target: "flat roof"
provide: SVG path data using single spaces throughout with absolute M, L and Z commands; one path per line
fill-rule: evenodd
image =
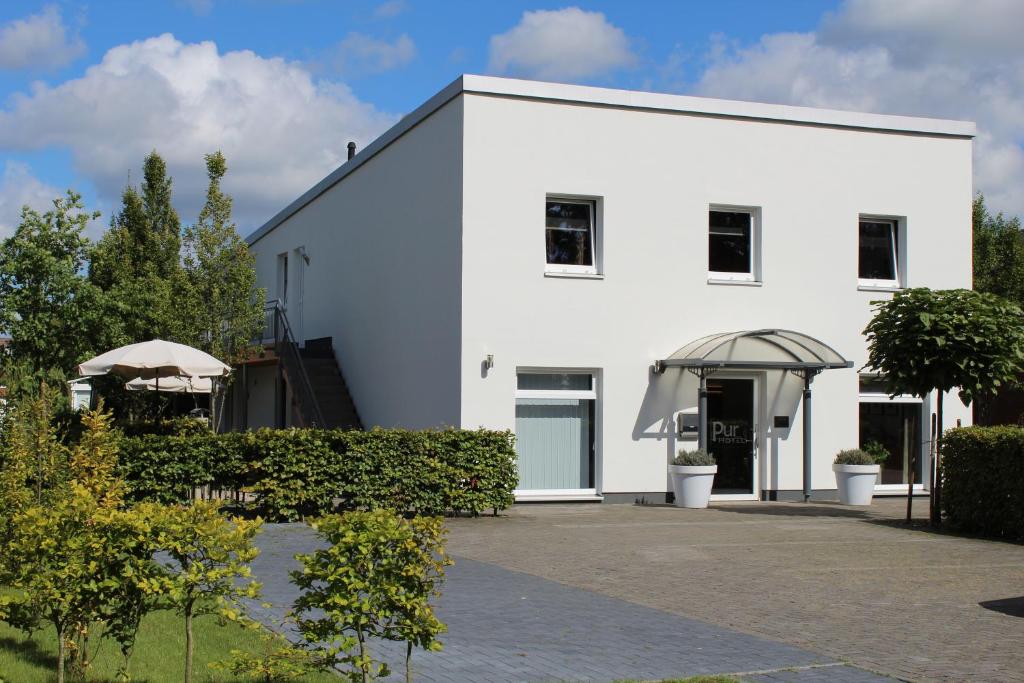
M 498 77 L 465 74 L 455 80 L 402 119 L 349 160 L 300 196 L 247 237 L 246 241 L 252 245 L 426 118 L 457 96 L 464 93 L 653 111 L 675 112 L 684 114 L 885 132 L 961 138 L 973 138 L 976 134 L 975 122 L 954 120 L 866 113 L 806 107 L 594 87 Z

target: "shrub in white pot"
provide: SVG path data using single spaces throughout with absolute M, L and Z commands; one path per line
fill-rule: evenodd
M 713 456 L 703 449 L 691 451 L 681 450 L 669 466 L 676 506 L 688 508 L 706 508 L 710 498 L 714 476 L 717 471 L 717 465 Z
M 833 466 L 836 479 L 840 502 L 846 505 L 866 506 L 871 504 L 875 484 L 880 471 L 879 454 L 871 454 L 860 449 L 850 449 L 839 452 L 836 457 Z

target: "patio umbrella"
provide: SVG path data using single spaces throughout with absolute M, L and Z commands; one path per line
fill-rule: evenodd
M 126 383 L 125 388 L 130 391 L 158 390 L 162 392 L 173 393 L 208 394 L 212 392 L 212 379 L 205 377 L 183 377 L 178 376 L 172 377 L 147 379 L 137 378 Z
M 123 346 L 100 355 L 79 365 L 78 369 L 81 376 L 92 376 L 110 374 L 131 378 L 154 379 L 176 377 L 221 377 L 230 373 L 230 367 L 207 353 L 189 346 L 163 340 L 155 339 L 150 341 Z

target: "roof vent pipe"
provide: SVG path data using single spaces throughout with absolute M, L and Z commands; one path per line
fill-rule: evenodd
M 348 152 L 347 159 L 351 160 L 355 156 L 356 150 L 356 144 L 354 141 L 350 141 L 347 145 Z

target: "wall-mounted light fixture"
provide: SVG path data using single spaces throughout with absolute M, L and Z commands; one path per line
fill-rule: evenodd
M 487 370 L 494 368 L 494 358 L 493 354 L 487 354 L 484 362 L 484 366 Z

